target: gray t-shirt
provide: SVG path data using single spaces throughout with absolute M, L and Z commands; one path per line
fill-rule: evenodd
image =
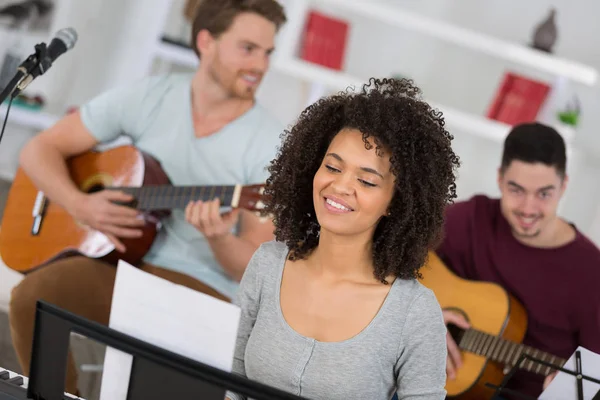
M 190 97 L 193 73 L 176 73 L 141 78 L 130 84 L 114 88 L 100 95 L 81 107 L 81 116 L 84 124 L 96 139 L 102 142 L 110 142 L 122 135 L 130 137 L 136 147 L 157 159 L 174 186 L 195 185 L 263 184 L 269 176 L 267 167 L 276 154 L 283 126 L 264 108 L 258 103 L 248 111 L 213 134 L 199 139 L 195 136 Z M 238 287 L 238 282 L 227 274 L 217 260 L 205 236 L 185 220 L 185 205 L 183 201 L 178 208 L 173 209 L 171 215 L 161 221 L 162 226 L 151 248 L 144 258 L 145 262 L 191 276 L 229 297 L 233 297 Z
M 288 249 L 283 243 L 273 241 L 263 244 L 253 255 L 244 275 L 234 302 L 241 307 L 241 317 L 234 358 L 233 372 L 293 394 L 312 399 L 345 400 L 349 399 L 390 400 L 396 391 L 399 399 L 440 400 L 445 399 L 446 331 L 440 306 L 432 291 L 415 280 L 396 279 L 376 316 L 366 328 L 350 339 L 338 342 L 322 342 L 300 335 L 286 323 L 280 307 L 280 287 Z M 227 393 L 232 400 L 245 399 L 240 395 Z

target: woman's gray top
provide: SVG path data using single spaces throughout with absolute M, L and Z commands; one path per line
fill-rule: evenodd
M 389 400 L 396 391 L 399 399 L 424 400 L 441 400 L 445 399 L 446 361 L 447 353 L 445 328 L 440 306 L 432 291 L 415 280 L 396 279 L 378 313 L 366 328 L 350 339 L 338 342 L 322 342 L 300 335 L 286 323 L 280 307 L 280 290 L 284 265 L 288 255 L 288 247 L 282 243 L 273 241 L 264 244 L 255 252 L 242 279 L 235 301 L 242 309 L 232 371 L 254 380 L 309 399 L 346 400 L 350 399 Z M 240 400 L 245 398 L 234 393 L 227 393 L 232 400 Z

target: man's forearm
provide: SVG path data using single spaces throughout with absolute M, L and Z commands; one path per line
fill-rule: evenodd
M 20 156 L 20 164 L 25 172 L 39 190 L 43 191 L 46 196 L 52 201 L 65 208 L 69 208 L 71 204 L 76 203 L 77 196 L 82 194 L 71 179 L 68 170 L 66 162 L 58 152 L 52 149 L 44 148 L 37 142 L 30 142 L 23 150 Z
M 215 239 L 208 239 L 208 242 L 214 254 L 216 259 L 227 273 L 233 278 L 239 282 L 252 256 L 258 247 L 256 244 L 230 233 L 222 237 Z

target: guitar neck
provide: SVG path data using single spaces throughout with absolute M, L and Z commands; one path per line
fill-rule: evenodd
M 150 185 L 139 187 L 114 187 L 110 189 L 122 191 L 135 196 L 135 208 L 149 211 L 179 209 L 185 208 L 190 201 L 211 201 L 218 197 L 222 206 L 238 207 L 239 202 L 241 187 L 237 185 L 205 186 L 182 186 L 160 185 Z
M 506 365 L 513 366 L 517 364 L 522 353 L 556 366 L 561 367 L 566 363 L 566 360 L 545 352 L 495 336 L 473 329 L 463 330 L 462 336 L 458 343 L 461 349 L 483 356 L 492 360 Z M 535 361 L 528 358 L 524 358 L 521 363 L 521 369 L 547 376 L 549 374 L 555 370 L 550 367 Z

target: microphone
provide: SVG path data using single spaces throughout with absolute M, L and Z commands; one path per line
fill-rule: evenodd
M 22 91 L 37 77 L 44 74 L 52 65 L 55 60 L 61 55 L 73 48 L 78 38 L 76 31 L 72 28 L 65 28 L 58 31 L 47 47 L 45 43 L 36 44 L 35 49 L 35 53 L 30 55 L 18 68 L 15 76 L 8 84 L 0 94 L 0 105 L 10 95 L 14 98 Z
M 72 28 L 66 28 L 59 30 L 48 46 L 46 48 L 44 43 L 41 44 L 42 49 L 34 54 L 34 61 L 35 65 L 28 71 L 28 75 L 19 83 L 18 87 L 19 91 L 24 90 L 27 85 L 40 75 L 43 75 L 52 65 L 56 59 L 67 51 L 73 48 L 78 38 L 76 31 Z M 28 69 L 25 65 L 20 66 L 26 69 Z M 28 62 L 27 59 L 24 64 Z M 36 51 L 38 46 L 37 44 Z

